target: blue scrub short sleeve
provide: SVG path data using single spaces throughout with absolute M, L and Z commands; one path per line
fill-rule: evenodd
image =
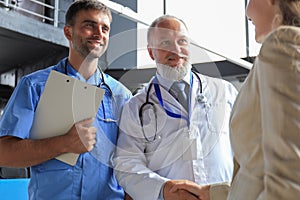
M 0 120 L 0 136 L 10 135 L 11 136 L 15 136 L 24 139 L 29 137 L 30 130 L 33 122 L 35 108 L 36 108 L 39 96 L 36 92 L 36 89 L 31 82 L 29 78 L 23 77 L 19 82 L 7 104 L 2 116 Z

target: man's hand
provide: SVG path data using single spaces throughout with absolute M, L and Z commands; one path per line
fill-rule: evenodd
M 175 187 L 175 186 L 181 182 L 186 182 L 183 180 L 170 180 L 166 182 L 164 186 L 163 195 L 165 200 L 199 200 L 199 198 L 193 194 L 191 193 L 187 190 L 182 189 Z
M 65 136 L 68 138 L 67 143 L 68 148 L 68 152 L 77 153 L 83 153 L 89 151 L 91 151 L 94 147 L 95 142 L 96 144 L 96 133 L 97 129 L 96 128 L 91 126 L 93 124 L 94 118 L 89 118 L 76 123 L 75 123 Z
M 197 197 L 197 199 L 204 200 L 209 200 L 210 198 L 210 190 L 209 192 L 210 187 L 209 185 L 203 186 L 201 186 L 191 181 L 185 180 L 175 180 L 174 182 L 173 180 L 172 186 L 169 190 L 170 193 L 172 193 L 183 190 L 187 191 Z

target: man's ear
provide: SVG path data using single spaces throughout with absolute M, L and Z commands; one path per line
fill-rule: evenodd
M 64 33 L 65 37 L 69 40 L 72 40 L 72 28 L 69 26 L 64 26 Z
M 150 56 L 152 60 L 155 60 L 153 53 L 152 49 L 153 50 L 149 45 L 147 45 L 147 49 Z

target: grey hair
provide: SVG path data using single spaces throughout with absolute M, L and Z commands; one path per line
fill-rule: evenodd
M 175 19 L 179 21 L 184 25 L 187 30 L 188 30 L 187 26 L 186 26 L 185 22 L 177 17 L 170 15 L 164 15 L 160 17 L 159 17 L 152 22 L 148 29 L 147 34 L 147 41 L 149 45 L 151 35 L 152 33 L 153 28 L 155 28 L 159 22 L 163 21 L 167 19 Z

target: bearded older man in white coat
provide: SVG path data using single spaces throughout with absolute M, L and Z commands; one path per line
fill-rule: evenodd
M 217 183 L 231 182 L 233 167 L 233 156 L 229 136 L 229 117 L 237 92 L 233 85 L 223 80 L 210 77 L 195 73 L 192 73 L 189 61 L 189 41 L 187 27 L 183 21 L 173 16 L 166 15 L 154 20 L 148 31 L 148 49 L 150 57 L 157 62 L 157 73 L 145 88 L 124 105 L 120 125 L 120 133 L 114 161 L 118 182 L 132 198 L 137 200 L 170 199 L 209 199 L 210 191 Z M 198 197 L 185 190 L 172 190 L 173 185 L 184 182 L 188 185 L 197 183 L 204 192 L 202 197 Z M 185 86 L 185 91 L 187 103 L 179 102 L 179 98 L 173 96 L 172 85 L 181 81 Z

